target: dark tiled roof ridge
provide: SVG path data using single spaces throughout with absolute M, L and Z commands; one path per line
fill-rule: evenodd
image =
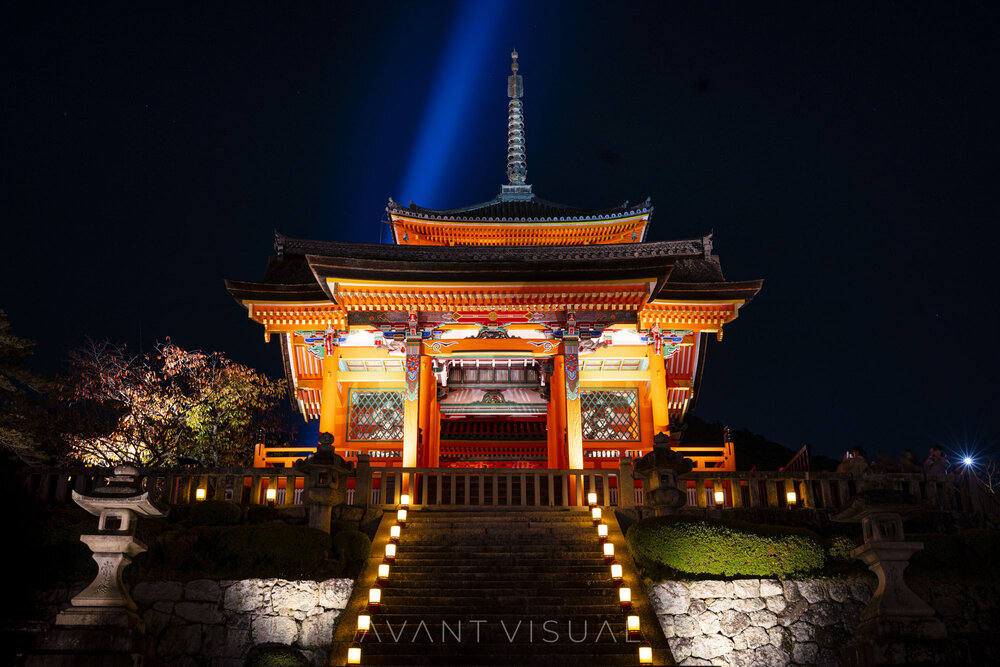
M 416 261 L 459 261 L 468 262 L 491 261 L 531 261 L 646 258 L 668 256 L 704 257 L 711 249 L 710 237 L 695 239 L 625 244 L 533 246 L 423 246 L 326 241 L 290 238 L 276 232 L 275 249 L 278 255 L 311 255 L 383 260 Z
M 524 222 L 541 220 L 566 221 L 607 220 L 653 212 L 653 208 L 649 197 L 639 204 L 631 204 L 627 201 L 618 206 L 605 209 L 592 210 L 582 209 L 551 202 L 533 195 L 528 199 L 507 198 L 501 194 L 494 199 L 469 206 L 451 209 L 432 209 L 419 206 L 411 202 L 410 206 L 404 206 L 390 198 L 386 208 L 387 212 L 433 220 L 459 221 L 470 219 L 485 221 L 510 222 Z

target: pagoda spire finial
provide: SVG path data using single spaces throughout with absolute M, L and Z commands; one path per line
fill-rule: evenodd
M 515 48 L 511 54 L 512 61 L 511 66 L 512 73 L 508 78 L 508 96 L 510 100 L 508 106 L 508 133 L 507 172 L 509 184 L 502 187 L 503 193 L 518 193 L 530 195 L 530 185 L 526 185 L 526 167 L 523 111 L 521 99 L 523 95 L 523 87 L 522 78 L 518 73 L 519 68 L 518 54 Z

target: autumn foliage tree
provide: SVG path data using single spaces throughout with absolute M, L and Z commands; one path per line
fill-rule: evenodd
M 185 350 L 167 341 L 147 354 L 129 354 L 124 346 L 90 342 L 70 353 L 70 374 L 63 388 L 64 399 L 70 407 L 104 422 L 104 428 L 90 428 L 67 436 L 74 455 L 90 465 L 111 465 L 126 461 L 152 466 L 177 464 L 182 458 L 195 459 L 208 466 L 248 466 L 259 433 L 274 437 L 287 430 L 288 414 L 279 408 L 286 387 L 283 380 L 275 381 L 218 353 Z

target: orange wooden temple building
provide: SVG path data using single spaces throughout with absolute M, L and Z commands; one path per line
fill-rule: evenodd
M 231 294 L 264 329 L 265 340 L 279 341 L 293 402 L 306 420 L 318 419 L 320 432 L 332 434 L 337 453 L 352 461 L 360 453 L 370 454 L 373 465 L 416 467 L 531 467 L 573 469 L 618 467 L 620 456 L 638 456 L 652 449 L 653 435 L 676 429 L 698 396 L 709 337 L 722 338 L 724 328 L 761 288 L 761 281 L 726 282 L 709 237 L 663 242 L 645 242 L 653 210 L 649 201 L 599 210 L 584 210 L 545 201 L 526 182 L 521 78 L 515 52 L 509 83 L 507 181 L 496 198 L 480 204 L 442 211 L 389 201 L 387 209 L 394 244 L 363 244 L 276 237 L 275 251 L 262 282 L 226 281 Z M 699 467 L 735 468 L 732 446 L 728 443 L 710 452 L 686 451 Z M 308 452 L 260 447 L 257 465 L 288 465 Z

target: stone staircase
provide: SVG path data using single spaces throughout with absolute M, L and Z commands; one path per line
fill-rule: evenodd
M 382 584 L 382 607 L 370 616 L 374 627 L 361 644 L 363 665 L 638 665 L 638 640 L 628 640 L 618 594 L 586 508 L 507 509 L 411 509 L 388 580 Z M 362 614 L 395 514 L 387 514 L 373 544 L 373 556 L 339 625 L 327 664 L 345 665 L 348 646 L 354 641 L 358 613 Z M 614 515 L 605 518 L 634 601 L 634 612 L 640 614 L 644 639 L 654 648 L 654 664 L 672 664 L 659 626 L 641 588 Z

